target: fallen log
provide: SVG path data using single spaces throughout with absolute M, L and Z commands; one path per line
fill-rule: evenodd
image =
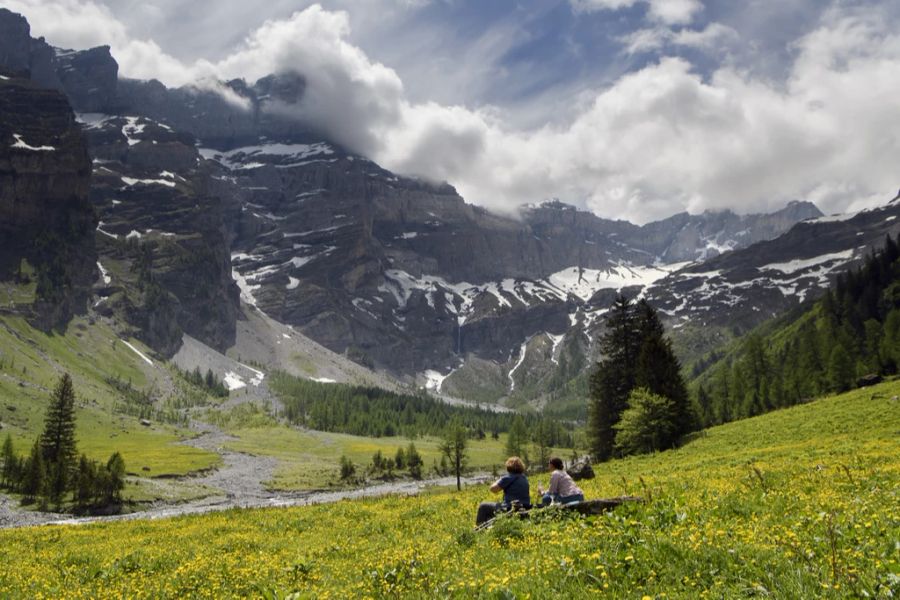
M 515 509 L 502 513 L 476 527 L 476 531 L 490 528 L 496 519 L 508 514 L 512 514 L 521 519 L 528 519 L 532 515 L 537 515 L 544 511 L 551 510 L 572 511 L 584 515 L 598 515 L 614 509 L 622 504 L 634 502 L 642 503 L 646 500 L 641 497 L 633 496 L 621 496 L 610 498 L 596 499 L 570 503 L 562 505 L 556 504 L 545 507 L 536 506 L 529 509 Z

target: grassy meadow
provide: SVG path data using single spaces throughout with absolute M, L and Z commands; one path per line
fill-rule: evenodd
M 900 400 L 900 383 L 892 382 L 710 429 L 677 450 L 599 465 L 597 478 L 583 485 L 589 498 L 639 493 L 649 501 L 597 517 L 577 518 L 550 512 L 530 522 L 504 518 L 489 531 L 472 532 L 475 505 L 490 495 L 481 485 L 458 492 L 440 489 L 414 498 L 389 497 L 298 508 L 241 510 L 155 521 L 138 521 L 0 531 L 0 597 L 59 598 L 181 597 L 334 598 L 358 597 L 481 598 L 607 597 L 612 598 L 893 598 L 900 592 Z M 546 482 L 546 476 L 534 476 L 531 483 Z
M 386 458 L 392 458 L 400 447 L 406 449 L 411 440 L 403 437 L 372 438 L 336 433 L 294 429 L 281 426 L 228 430 L 239 439 L 226 443 L 225 447 L 231 450 L 257 455 L 275 457 L 279 463 L 272 481 L 267 483 L 269 488 L 279 490 L 300 490 L 325 488 L 338 483 L 340 456 L 346 456 L 352 460 L 360 473 L 371 462 L 373 454 L 380 450 Z M 501 434 L 499 439 L 470 440 L 468 453 L 470 470 L 489 472 L 502 466 L 506 435 Z M 439 438 L 428 436 L 412 440 L 424 460 L 423 473 L 427 476 L 434 476 L 433 466 L 440 461 Z

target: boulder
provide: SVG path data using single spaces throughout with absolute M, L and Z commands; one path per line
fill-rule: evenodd
M 586 479 L 594 479 L 595 473 L 589 461 L 582 461 L 575 463 L 566 471 L 574 481 L 578 481 Z

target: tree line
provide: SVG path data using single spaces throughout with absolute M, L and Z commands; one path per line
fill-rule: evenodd
M 75 435 L 75 393 L 70 376 L 66 373 L 60 379 L 51 396 L 51 402 L 46 414 L 43 432 L 34 443 L 29 454 L 22 458 L 16 453 L 11 435 L 7 435 L 0 454 L 2 465 L 0 472 L 0 485 L 6 490 L 23 495 L 23 503 L 39 503 L 43 509 L 52 504 L 59 510 L 63 506 L 67 494 L 71 492 L 71 500 L 75 507 L 81 509 L 120 502 L 125 482 L 125 464 L 121 455 L 116 451 L 105 464 L 88 459 L 86 455 L 78 456 Z
M 499 434 L 509 431 L 516 419 L 521 419 L 528 430 L 538 427 L 545 432 L 544 437 L 549 445 L 571 445 L 571 435 L 562 424 L 534 414 L 520 415 L 467 406 L 453 406 L 426 395 L 401 394 L 378 388 L 309 381 L 277 371 L 270 378 L 270 388 L 278 394 L 284 406 L 283 415 L 290 423 L 318 430 L 373 437 L 405 436 L 411 438 L 427 435 L 443 436 L 452 420 L 457 420 L 470 438 L 483 439 L 489 435 L 497 439 Z
M 701 424 L 707 426 L 756 415 L 777 408 L 789 406 L 829 393 L 841 392 L 884 376 L 896 374 L 900 365 L 900 236 L 895 240 L 888 235 L 883 248 L 867 256 L 862 265 L 838 276 L 833 286 L 807 310 L 794 318 L 763 326 L 748 335 L 728 354 L 701 373 L 697 382 L 696 408 Z

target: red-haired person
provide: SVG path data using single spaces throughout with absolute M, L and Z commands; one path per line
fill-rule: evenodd
M 480 525 L 494 517 L 497 512 L 510 510 L 516 503 L 526 509 L 531 507 L 529 482 L 525 474 L 526 468 L 524 462 L 517 455 L 508 459 L 505 464 L 507 474 L 500 478 L 490 486 L 490 491 L 494 493 L 503 492 L 503 499 L 501 503 L 491 502 L 484 502 L 479 505 L 476 520 L 476 525 Z
M 546 507 L 552 503 L 566 504 L 574 502 L 584 502 L 584 497 L 583 492 L 574 482 L 563 467 L 563 461 L 557 457 L 550 458 L 549 466 L 552 471 L 551 475 L 549 489 L 545 492 L 539 484 L 538 489 L 538 493 L 542 496 L 541 505 Z

